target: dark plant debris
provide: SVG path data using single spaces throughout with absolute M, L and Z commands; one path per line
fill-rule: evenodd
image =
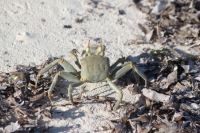
M 146 0 L 140 0 L 136 1 L 133 1 L 133 2 L 137 9 L 147 14 L 147 16 L 146 20 L 147 20 L 146 24 L 141 24 L 139 23 L 138 25 L 141 30 L 145 35 L 143 36 L 138 36 L 138 38 L 134 41 L 137 43 L 155 43 L 155 42 L 159 43 L 163 45 L 180 45 L 194 47 L 200 47 L 199 39 L 200 35 L 199 30 L 200 32 L 200 9 L 199 4 L 200 2 L 197 0 L 163 0 L 155 2 L 155 0 L 151 0 L 151 5 L 144 5 L 147 3 Z
M 136 104 L 132 105 L 122 105 L 120 109 L 119 108 L 119 113 L 123 113 L 120 120 L 112 120 L 116 124 L 122 124 L 121 132 L 129 132 L 146 133 L 152 132 L 161 133 L 165 132 L 176 133 L 184 133 L 189 132 L 196 133 L 200 132 L 200 67 L 200 57 L 196 56 L 184 57 L 180 55 L 171 48 L 162 48 L 164 49 L 157 50 L 153 49 L 149 51 L 148 60 L 147 65 L 139 66 L 145 73 L 148 77 L 149 84 L 147 88 L 141 88 L 137 91 L 141 93 L 140 100 Z M 128 90 L 131 86 L 137 88 L 132 84 L 136 84 L 136 82 L 132 83 L 130 81 L 130 74 L 128 73 L 121 78 L 117 80 L 118 85 L 122 85 L 123 87 L 126 83 L 130 84 L 127 86 Z
M 1 72 L 0 75 L 0 127 L 4 127 L 5 128 L 0 128 L 0 132 L 4 132 L 27 131 L 44 131 L 47 130 L 37 125 L 40 124 L 40 119 L 42 116 L 51 118 L 51 110 L 45 101 L 46 96 L 46 92 L 49 87 L 51 83 L 51 77 L 47 76 L 44 75 L 43 82 L 45 82 L 42 86 L 42 87 L 36 89 L 34 86 L 36 80 L 36 76 L 38 72 L 48 61 L 47 61 L 42 64 L 43 65 L 37 66 L 33 63 L 32 64 L 31 62 L 29 66 L 20 65 L 16 67 L 17 71 L 8 73 Z
M 63 28 L 66 28 L 69 29 L 73 27 L 70 25 L 64 25 Z

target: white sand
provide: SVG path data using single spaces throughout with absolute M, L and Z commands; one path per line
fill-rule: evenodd
M 59 57 L 64 56 L 65 59 L 71 62 L 67 55 L 67 52 L 75 48 L 80 52 L 84 49 L 87 44 L 87 42 L 90 38 L 92 44 L 96 44 L 95 40 L 102 37 L 103 43 L 107 47 L 106 54 L 111 60 L 111 64 L 115 61 L 122 55 L 126 57 L 130 55 L 134 57 L 143 53 L 143 48 L 155 48 L 155 46 L 147 44 L 141 45 L 134 44 L 129 46 L 123 46 L 128 41 L 134 39 L 136 35 L 144 34 L 138 28 L 137 23 L 143 23 L 145 16 L 134 7 L 131 0 L 115 0 L 111 2 L 110 0 L 104 0 L 96 2 L 92 2 L 92 0 L 60 0 L 55 2 L 55 0 L 20 0 L 16 1 L 10 0 L 0 0 L 0 47 L 0 65 L 1 63 L 0 71 L 8 72 L 15 70 L 16 64 L 22 64 L 27 65 L 32 62 L 39 64 L 50 57 Z M 44 119 L 47 127 L 50 126 L 50 132 L 92 132 L 96 130 L 101 130 L 103 125 L 107 127 L 112 126 L 108 120 L 111 119 L 117 119 L 117 112 L 111 112 L 103 110 L 107 104 L 91 102 L 84 102 L 76 107 L 70 106 L 63 107 L 61 106 L 55 107 L 52 120 Z M 118 98 L 118 95 L 108 86 L 103 83 L 97 83 L 93 84 L 87 84 L 86 90 L 83 95 L 87 96 L 98 95 Z M 131 95 L 127 89 L 123 89 L 124 95 L 123 101 L 134 103 L 138 99 L 138 95 Z M 54 94 L 53 100 L 58 103 L 66 101 L 55 98 L 58 95 Z M 83 19 L 83 23 L 75 23 L 75 18 Z M 124 10 L 125 14 L 120 16 L 119 10 Z M 64 25 L 71 25 L 73 28 L 63 28 Z M 76 95 L 80 91 L 79 87 L 74 92 Z

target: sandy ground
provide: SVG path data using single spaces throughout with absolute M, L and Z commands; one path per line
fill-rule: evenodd
M 91 40 L 91 44 L 97 44 L 101 38 L 106 46 L 106 56 L 110 58 L 111 64 L 117 60 L 122 55 L 126 57 L 129 56 L 135 57 L 134 61 L 138 62 L 138 57 L 143 53 L 145 48 L 156 48 L 160 47 L 156 45 L 144 44 L 137 45 L 137 44 L 126 46 L 124 44 L 135 38 L 138 35 L 143 34 L 139 29 L 137 25 L 139 22 L 143 23 L 145 19 L 145 15 L 135 9 L 131 0 L 116 0 L 111 2 L 110 0 L 60 0 L 55 2 L 54 0 L 20 0 L 16 1 L 10 0 L 1 0 L 0 3 L 0 52 L 0 65 L 1 63 L 0 71 L 7 72 L 15 70 L 16 65 L 20 64 L 27 65 L 32 62 L 39 64 L 51 57 L 63 57 L 70 62 L 74 64 L 68 57 L 67 52 L 75 48 L 80 52 L 84 49 L 89 39 Z M 105 110 L 106 104 L 91 102 L 85 102 L 76 107 L 72 106 L 55 106 L 53 110 L 53 118 L 50 120 L 42 118 L 49 130 L 49 132 L 78 132 L 82 133 L 89 132 L 101 131 L 103 126 L 113 126 L 109 122 L 110 119 L 117 119 L 118 111 L 114 112 Z M 109 86 L 104 83 L 97 83 L 93 84 L 87 84 L 86 90 L 83 95 L 88 96 L 93 96 L 97 95 L 113 97 L 117 98 L 118 96 Z M 133 103 L 137 101 L 139 96 L 130 94 L 127 89 L 123 89 L 124 96 L 123 101 Z M 53 95 L 53 100 L 57 102 L 66 102 L 60 98 L 56 98 L 59 93 Z M 74 91 L 74 94 L 79 94 L 81 86 Z M 62 87 L 64 88 L 63 92 L 66 92 L 66 87 Z M 81 22 L 77 23 L 78 18 Z M 70 28 L 64 28 L 64 25 Z

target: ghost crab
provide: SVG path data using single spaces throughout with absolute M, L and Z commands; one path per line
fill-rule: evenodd
M 147 79 L 145 75 L 130 61 L 124 63 L 124 59 L 123 57 L 118 59 L 114 64 L 110 66 L 109 62 L 109 58 L 105 57 L 104 54 L 105 50 L 105 46 L 103 44 L 102 46 L 102 41 L 100 41 L 100 45 L 94 45 L 90 46 L 90 41 L 89 41 L 85 51 L 85 57 L 80 60 L 80 63 L 77 57 L 76 50 L 73 50 L 69 53 L 71 57 L 75 62 L 75 63 L 80 69 L 80 71 L 78 71 L 67 61 L 63 59 L 57 59 L 52 62 L 46 66 L 38 73 L 37 80 L 35 87 L 37 88 L 37 83 L 40 76 L 46 72 L 51 70 L 58 64 L 59 64 L 65 69 L 62 71 L 60 71 L 56 74 L 48 91 L 48 96 L 51 103 L 52 105 L 53 103 L 52 102 L 51 95 L 59 76 L 60 76 L 69 81 L 74 82 L 68 86 L 68 93 L 69 99 L 72 105 L 74 105 L 72 94 L 72 90 L 73 88 L 81 85 L 84 83 L 88 82 L 92 83 L 103 82 L 107 82 L 113 90 L 114 90 L 119 94 L 119 98 L 112 109 L 116 110 L 121 102 L 123 97 L 122 90 L 117 87 L 111 80 L 115 80 L 119 78 L 125 74 L 130 70 L 132 69 L 137 80 L 138 83 L 139 79 L 138 75 L 142 77 L 143 78 L 145 82 L 145 87 L 147 84 Z M 123 64 L 122 65 L 118 66 L 119 63 Z

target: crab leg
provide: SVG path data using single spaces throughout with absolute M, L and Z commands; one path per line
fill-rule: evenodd
M 81 66 L 79 61 L 77 57 L 77 54 L 75 53 L 79 52 L 75 49 L 73 49 L 73 50 L 69 52 L 69 55 L 75 63 L 79 68 L 80 70 L 81 68 Z
M 124 57 L 120 58 L 115 62 L 115 63 L 110 66 L 110 73 L 112 73 L 118 69 L 116 68 L 120 68 L 117 66 L 119 63 L 124 64 L 124 59 L 125 61 Z
M 120 69 L 116 72 L 112 74 L 112 78 L 113 80 L 116 79 L 120 78 L 122 76 L 130 70 L 131 70 L 131 69 L 144 79 L 145 83 L 145 88 L 147 85 L 147 78 L 144 73 L 143 73 L 134 65 L 135 64 L 131 62 L 127 62 L 123 64 L 121 69 Z M 139 77 L 134 74 L 134 75 L 137 81 L 138 79 L 139 81 Z
M 76 73 L 77 72 L 75 68 L 67 61 L 63 59 L 57 59 L 55 60 L 51 63 L 46 66 L 44 67 L 46 68 L 44 68 L 40 71 L 38 75 L 42 75 L 43 74 L 56 65 L 59 64 L 63 67 L 66 72 L 71 72 Z
M 133 73 L 137 83 L 138 86 L 140 83 L 139 74 L 138 76 L 137 72 L 133 71 Z
M 55 86 L 58 79 L 59 73 L 57 73 L 54 77 L 50 87 L 48 91 L 48 97 L 50 101 L 51 105 L 53 105 L 53 103 L 51 97 L 52 92 Z
M 74 87 L 77 87 L 83 84 L 85 82 L 80 81 L 80 82 L 70 84 L 68 88 L 68 93 L 69 99 L 72 105 L 75 105 L 73 100 L 72 91 Z
M 121 103 L 123 96 L 122 90 L 120 89 L 113 83 L 111 81 L 108 77 L 107 79 L 106 79 L 108 83 L 111 87 L 112 89 L 116 91 L 119 95 L 120 96 L 118 100 L 115 104 L 113 108 L 113 110 L 117 110 L 117 108 L 118 108 L 120 103 Z
M 41 70 L 40 71 L 37 76 L 36 81 L 35 88 L 37 88 L 38 79 L 39 79 L 41 75 L 50 70 L 54 67 L 55 67 L 55 65 L 59 64 L 63 67 L 66 72 L 68 72 L 77 73 L 76 69 L 68 62 L 66 60 L 62 59 L 56 59 L 56 60 L 46 66 Z
M 51 103 L 52 106 L 53 104 L 51 97 L 52 92 L 57 82 L 58 78 L 58 76 L 60 76 L 69 81 L 74 82 L 79 82 L 79 81 L 78 77 L 70 73 L 63 71 L 61 71 L 57 73 L 54 77 L 51 85 L 48 91 L 48 97 Z

